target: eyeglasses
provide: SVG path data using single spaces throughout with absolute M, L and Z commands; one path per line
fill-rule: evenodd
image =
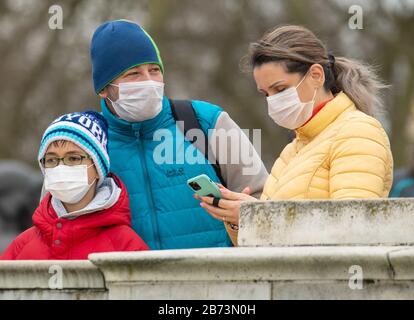
M 79 155 L 73 154 L 75 155 L 67 155 L 63 157 L 50 156 L 46 156 L 41 159 L 40 161 L 41 165 L 45 168 L 52 168 L 57 167 L 60 163 L 62 161 L 64 165 L 70 166 L 74 166 L 81 165 L 84 159 L 88 159 L 92 158 L 88 155 Z

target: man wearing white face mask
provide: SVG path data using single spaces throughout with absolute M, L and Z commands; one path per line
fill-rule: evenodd
M 109 172 L 110 161 L 107 152 L 107 125 L 105 119 L 95 111 L 73 113 L 61 116 L 48 127 L 43 136 L 38 156 L 40 167 L 44 175 L 44 187 L 48 193 L 43 199 L 33 215 L 34 226 L 17 237 L 2 256 L 0 260 L 87 259 L 89 253 L 117 251 L 129 251 L 148 250 L 147 246 L 132 229 L 127 190 L 120 179 Z
M 230 163 L 232 149 L 220 145 L 214 150 L 217 163 L 210 162 L 198 164 L 189 164 L 186 160 L 161 165 L 155 162 L 154 155 L 161 142 L 154 139 L 154 133 L 160 130 L 169 130 L 172 134 L 172 142 L 175 150 L 187 151 L 196 146 L 195 152 L 200 153 L 196 142 L 192 145 L 191 141 L 178 141 L 179 133 L 176 126 L 178 105 L 177 101 L 172 103 L 164 94 L 163 65 L 158 48 L 150 36 L 137 24 L 126 20 L 108 21 L 99 26 L 92 37 L 91 46 L 91 56 L 95 91 L 101 98 L 102 113 L 109 123 L 109 152 L 113 172 L 117 173 L 125 183 L 130 194 L 133 229 L 138 232 L 152 249 L 170 249 L 208 247 L 226 247 L 236 243 L 237 227 L 225 220 L 219 221 L 210 216 L 203 210 L 186 183 L 187 179 L 205 173 L 216 182 L 220 182 L 236 190 L 259 197 L 268 174 L 260 158 L 247 137 L 230 117 L 219 107 L 203 101 L 188 101 L 194 120 L 206 136 L 209 129 L 233 130 L 239 134 L 243 150 L 252 150 L 252 162 L 248 164 L 241 160 Z M 255 173 L 244 174 L 246 167 L 255 167 Z

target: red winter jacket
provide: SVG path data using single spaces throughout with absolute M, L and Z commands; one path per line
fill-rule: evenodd
M 129 204 L 127 190 L 119 178 L 111 175 L 122 191 L 117 203 L 110 208 L 81 216 L 71 220 L 63 218 L 58 218 L 56 213 L 51 204 L 51 197 L 50 192 L 46 195 L 33 215 L 33 226 L 18 236 L 10 245 L 0 258 L 0 260 L 33 260 L 86 259 L 90 253 L 118 251 L 136 251 L 149 249 L 140 237 L 132 230 Z

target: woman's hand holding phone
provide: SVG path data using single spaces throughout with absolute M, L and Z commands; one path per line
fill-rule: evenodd
M 242 202 L 249 201 L 257 201 L 257 199 L 251 196 L 250 197 L 251 191 L 249 187 L 244 188 L 244 190 L 240 193 L 234 192 L 229 190 L 222 185 L 221 184 L 217 184 L 221 194 L 221 198 L 218 202 L 218 206 L 217 207 L 213 205 L 214 197 L 194 195 L 195 198 L 201 201 L 200 206 L 204 208 L 207 212 L 215 218 L 224 222 L 238 226 L 239 222 L 240 206 Z

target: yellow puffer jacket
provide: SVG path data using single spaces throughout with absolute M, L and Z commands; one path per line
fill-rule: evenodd
M 354 103 L 342 92 L 325 105 L 307 124 L 296 130 L 296 139 L 285 147 L 280 156 L 276 161 L 265 185 L 261 200 L 278 199 L 341 199 L 364 198 L 379 198 L 388 196 L 392 183 L 393 160 L 388 138 L 380 123 L 375 119 L 356 109 Z

